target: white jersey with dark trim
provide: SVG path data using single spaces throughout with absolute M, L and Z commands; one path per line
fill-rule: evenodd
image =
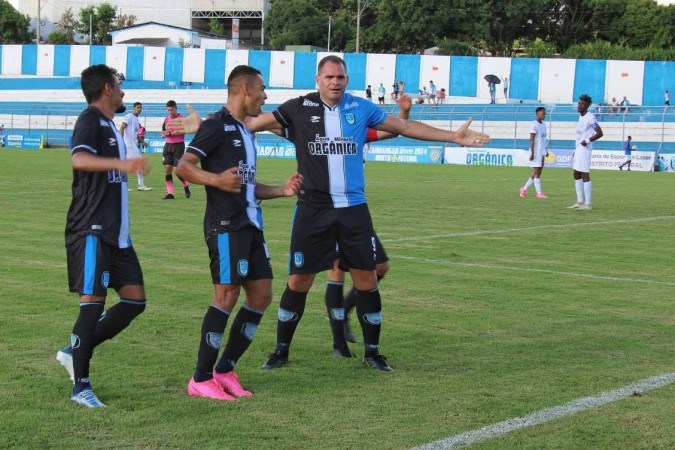
M 127 174 L 114 169 L 103 172 L 73 170 L 72 199 L 68 213 L 65 233 L 66 243 L 83 236 L 92 234 L 98 236 L 111 245 L 121 248 L 131 247 L 127 182 Z M 87 152 L 101 157 L 126 159 L 126 148 L 122 138 L 113 121 L 104 116 L 97 108 L 90 106 L 81 113 L 76 122 L 73 133 L 71 155 L 80 152 Z
M 547 133 L 546 124 L 542 121 L 534 120 L 531 125 L 530 132 L 531 135 L 534 134 L 534 147 L 533 147 L 535 159 L 539 159 L 546 156 L 548 143 L 547 137 Z
M 278 122 L 287 129 L 288 137 L 295 145 L 299 172 L 304 178 L 303 188 L 298 195 L 299 201 L 318 208 L 338 208 L 354 206 L 366 203 L 365 188 L 365 176 L 363 166 L 363 147 L 366 141 L 368 128 L 377 126 L 386 120 L 386 114 L 370 101 L 345 93 L 340 103 L 332 108 L 325 104 L 316 92 L 286 102 L 278 107 L 273 113 Z
M 205 236 L 213 232 L 240 229 L 251 225 L 263 231 L 262 211 L 255 198 L 256 180 L 256 148 L 253 135 L 244 125 L 231 115 L 227 108 L 223 108 L 201 124 L 194 138 L 186 148 L 186 152 L 193 154 L 201 159 L 201 169 L 213 173 L 219 173 L 234 167 L 239 167 L 243 182 L 240 193 L 231 193 L 206 185 L 207 201 L 204 222 Z

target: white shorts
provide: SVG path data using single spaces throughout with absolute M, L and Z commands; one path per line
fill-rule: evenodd
M 529 166 L 533 168 L 540 168 L 544 166 L 544 163 L 545 155 L 537 155 L 535 154 L 533 161 L 529 161 Z
M 580 172 L 589 173 L 591 166 L 591 149 L 583 146 L 579 146 L 574 150 L 573 163 L 573 170 Z
M 130 145 L 126 144 L 127 155 L 127 159 L 137 158 L 141 158 L 141 156 L 142 156 L 138 147 L 134 145 Z
M 625 159 L 628 161 L 631 161 L 632 159 L 632 155 L 625 155 Z

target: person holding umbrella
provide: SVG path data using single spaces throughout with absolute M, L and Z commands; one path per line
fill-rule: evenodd
M 490 104 L 495 104 L 496 102 L 496 84 L 500 84 L 501 83 L 501 79 L 497 76 L 492 74 L 487 74 L 484 78 L 488 83 L 488 87 L 490 95 L 490 100 L 491 98 Z

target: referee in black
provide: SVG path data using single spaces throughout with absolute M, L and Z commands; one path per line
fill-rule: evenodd
M 78 118 L 73 131 L 71 158 L 73 171 L 72 200 L 67 216 L 65 236 L 69 285 L 70 291 L 80 293 L 79 314 L 73 327 L 69 345 L 58 351 L 56 358 L 65 367 L 74 383 L 71 399 L 77 403 L 92 408 L 105 406 L 94 394 L 90 381 L 89 368 L 94 348 L 101 343 L 114 337 L 145 309 L 146 302 L 142 271 L 129 234 L 128 173 L 149 173 L 150 162 L 148 158 L 126 159 L 126 150 L 123 138 L 113 122 L 114 115 L 125 111 L 123 97 L 116 71 L 105 65 L 92 65 L 81 73 L 81 87 L 88 105 Z M 121 299 L 118 303 L 104 312 L 108 286 L 114 288 Z

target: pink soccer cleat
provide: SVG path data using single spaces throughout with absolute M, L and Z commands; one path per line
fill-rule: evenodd
M 536 198 L 547 199 L 548 197 L 545 193 L 541 192 L 536 194 Z
M 218 384 L 213 379 L 202 382 L 196 382 L 192 377 L 188 385 L 187 391 L 190 396 L 194 396 L 208 398 L 225 401 L 233 401 L 235 398 L 224 392 Z
M 526 197 L 527 191 L 525 188 L 521 187 L 520 190 L 520 197 L 522 198 Z
M 228 372 L 224 373 L 217 373 L 215 370 L 213 373 L 213 381 L 220 387 L 226 391 L 226 392 L 235 397 L 249 397 L 253 395 L 250 391 L 244 389 L 241 385 L 237 374 L 233 371 Z

